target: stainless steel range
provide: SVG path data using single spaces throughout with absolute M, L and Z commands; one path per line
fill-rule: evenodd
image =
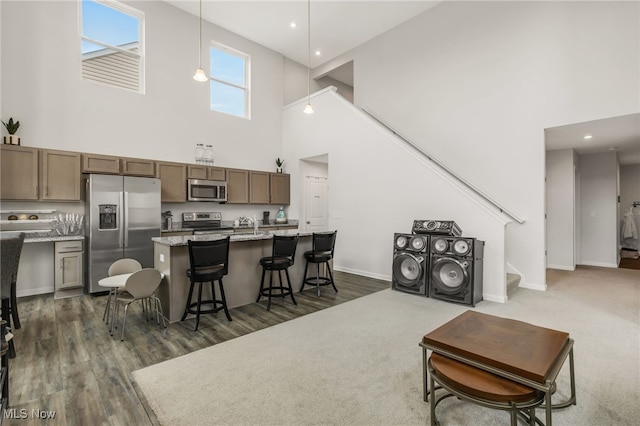
M 222 226 L 222 214 L 219 212 L 190 212 L 182 214 L 182 230 L 193 230 L 195 235 L 211 234 L 216 233 L 233 233 L 233 228 L 229 226 Z

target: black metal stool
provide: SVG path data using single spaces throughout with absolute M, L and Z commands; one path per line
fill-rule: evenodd
M 263 268 L 260 288 L 258 297 L 256 301 L 259 302 L 262 297 L 268 297 L 268 302 L 267 309 L 270 310 L 271 302 L 271 297 L 282 297 L 283 299 L 287 296 L 291 296 L 293 303 L 297 305 L 293 295 L 293 291 L 288 272 L 288 268 L 294 265 L 296 249 L 299 235 L 287 236 L 274 235 L 273 242 L 272 255 L 268 257 L 263 257 L 259 261 Z M 269 284 L 269 288 L 264 288 L 265 271 L 270 271 Z M 273 286 L 273 271 L 278 271 L 279 286 Z M 287 287 L 283 286 L 281 273 L 283 269 L 285 272 L 287 283 Z
M 181 319 L 183 322 L 189 314 L 195 314 L 196 316 L 194 331 L 198 329 L 200 314 L 216 313 L 223 309 L 229 322 L 232 320 L 228 310 L 224 290 L 222 279 L 228 272 L 229 247 L 230 237 L 223 238 L 225 239 L 210 241 L 188 241 L 190 264 L 190 269 L 186 271 L 187 275 L 191 281 L 187 302 L 184 313 Z M 202 300 L 202 285 L 207 282 L 211 282 L 211 299 Z M 197 302 L 191 302 L 194 287 L 197 282 L 199 285 Z M 214 285 L 214 281 L 218 281 L 221 295 L 221 299 L 216 299 L 216 294 Z M 202 304 L 211 305 L 211 309 L 203 310 L 201 308 Z
M 312 250 L 304 253 L 306 262 L 302 285 L 299 291 L 303 290 L 305 285 L 315 285 L 317 289 L 317 295 L 320 296 L 320 286 L 330 285 L 334 288 L 335 292 L 339 292 L 336 288 L 330 266 L 329 261 L 333 259 L 337 231 L 327 233 L 313 233 Z M 309 263 L 315 263 L 317 268 L 315 277 L 307 277 L 307 272 Z M 320 276 L 320 264 L 325 264 L 329 277 L 324 276 Z
M 6 232 L 0 237 L 1 259 L 1 265 L 0 269 L 1 275 L 1 289 L 0 293 L 2 294 L 1 307 L 2 312 L 1 315 L 6 330 L 21 328 L 18 316 L 16 296 L 16 285 L 20 256 L 23 245 L 25 233 Z M 13 340 L 8 341 L 8 358 L 15 358 L 16 354 Z M 13 318 L 13 327 L 11 327 L 11 321 Z

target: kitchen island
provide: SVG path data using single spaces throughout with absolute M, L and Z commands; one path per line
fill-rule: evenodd
M 293 230 L 280 230 L 253 234 L 230 235 L 229 272 L 223 279 L 225 293 L 228 307 L 231 308 L 255 302 L 259 292 L 262 269 L 259 263 L 260 258 L 271 255 L 273 235 L 299 235 L 294 265 L 288 269 L 294 293 L 299 290 L 303 277 L 305 262 L 303 253 L 312 249 L 312 232 Z M 154 267 L 165 275 L 158 291 L 158 296 L 161 301 L 164 312 L 170 323 L 180 321 L 186 305 L 190 283 L 186 275 L 186 270 L 190 268 L 188 249 L 188 240 L 205 241 L 222 239 L 228 236 L 220 234 L 154 237 Z M 207 284 L 203 289 L 209 295 L 210 288 Z M 277 273 L 274 273 L 274 281 L 278 283 Z M 291 303 L 289 299 L 285 299 L 284 303 Z M 283 273 L 283 282 L 287 279 Z M 269 279 L 267 274 L 265 281 Z

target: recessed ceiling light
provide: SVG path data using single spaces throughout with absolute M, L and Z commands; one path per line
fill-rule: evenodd
M 583 138 L 583 139 L 588 140 L 588 139 L 592 139 L 593 136 L 589 134 L 587 136 L 586 134 Z
M 296 28 L 297 26 L 298 25 L 294 22 L 291 22 L 290 25 L 291 28 Z
M 315 55 L 318 56 L 322 55 L 321 54 L 321 53 L 318 49 L 316 52 L 315 50 Z
M 610 151 L 617 151 L 617 147 L 613 146 L 615 147 L 611 147 L 607 149 Z

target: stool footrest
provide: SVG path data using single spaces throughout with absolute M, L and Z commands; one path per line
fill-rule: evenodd
M 199 312 L 201 314 L 216 313 L 224 309 L 224 303 L 220 300 L 204 300 L 200 302 L 201 306 L 206 304 L 213 305 L 213 308 L 208 309 L 204 310 L 200 309 Z M 187 314 L 198 314 L 198 302 L 194 302 L 189 304 L 186 310 Z
M 318 285 L 322 286 L 331 285 L 333 284 L 333 282 L 330 278 L 326 277 L 318 277 L 316 280 L 316 277 L 309 277 L 304 279 L 304 284 L 315 286 Z
M 291 290 L 287 287 L 281 286 L 271 286 L 273 287 L 264 288 L 260 293 L 262 296 L 267 297 L 283 297 L 283 298 L 292 294 Z

